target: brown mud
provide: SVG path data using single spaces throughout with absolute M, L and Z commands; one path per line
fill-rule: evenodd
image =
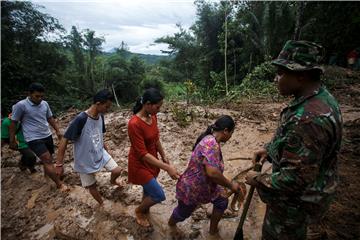
M 233 239 L 242 209 L 236 213 L 228 209 L 219 225 L 220 233 L 214 236 L 209 235 L 209 216 L 212 210 L 210 205 L 205 205 L 196 210 L 191 217 L 172 230 L 166 223 L 176 205 L 175 192 L 175 181 L 162 171 L 158 178 L 166 193 L 166 201 L 151 208 L 149 217 L 153 228 L 143 228 L 137 225 L 134 218 L 134 210 L 141 200 L 141 187 L 127 184 L 122 188 L 110 185 L 110 174 L 104 171 L 97 174 L 98 185 L 105 202 L 104 207 L 98 207 L 96 202 L 85 189 L 81 187 L 79 176 L 72 169 L 73 160 L 71 144 L 65 158 L 65 181 L 71 188 L 70 193 L 62 193 L 56 190 L 55 186 L 43 173 L 41 164 L 36 167 L 38 172 L 34 174 L 20 170 L 17 166 L 20 155 L 4 146 L 2 150 L 1 171 L 1 239 L 99 239 L 103 240 L 118 239 Z M 221 114 L 231 115 L 236 121 L 236 129 L 231 139 L 222 148 L 225 161 L 225 175 L 230 178 L 251 165 L 249 160 L 227 160 L 239 157 L 252 157 L 253 152 L 270 140 L 276 127 L 279 114 L 285 103 L 271 103 L 265 101 L 234 104 L 225 108 L 190 106 L 196 116 L 187 127 L 180 127 L 174 119 L 170 103 L 166 104 L 158 115 L 158 119 L 162 143 L 169 159 L 181 173 L 186 168 L 193 144 L 198 135 Z M 326 231 L 330 239 L 360 239 L 360 118 L 359 109 L 360 84 L 356 83 L 346 87 L 335 89 L 334 94 L 340 100 L 344 121 L 344 139 L 339 159 L 339 171 L 340 183 L 335 200 L 326 215 L 322 226 Z M 121 178 L 126 184 L 127 179 L 127 157 L 129 146 L 126 125 L 131 115 L 128 110 L 117 110 L 106 115 L 106 128 L 105 141 L 113 157 L 123 170 Z M 244 227 L 245 239 L 260 239 L 265 206 L 255 192 Z M 76 110 L 72 109 L 58 120 L 63 130 L 76 113 Z

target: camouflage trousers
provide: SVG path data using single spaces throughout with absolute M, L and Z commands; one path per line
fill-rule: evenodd
M 306 239 L 306 235 L 308 222 L 308 215 L 300 208 L 296 206 L 280 205 L 273 205 L 267 204 L 266 212 L 262 229 L 262 240 L 301 240 Z

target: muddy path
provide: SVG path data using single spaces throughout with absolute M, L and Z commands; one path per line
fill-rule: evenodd
M 166 194 L 166 201 L 151 208 L 150 218 L 153 228 L 145 229 L 138 226 L 135 221 L 133 211 L 141 200 L 141 187 L 127 184 L 127 156 L 129 148 L 126 125 L 131 115 L 128 110 L 117 110 L 105 116 L 107 129 L 105 140 L 113 157 L 124 170 L 120 178 L 125 182 L 123 189 L 109 184 L 110 174 L 103 171 L 96 175 L 101 193 L 105 199 L 105 204 L 101 209 L 87 191 L 81 187 L 79 176 L 73 170 L 72 147 L 68 147 L 65 162 L 65 182 L 72 187 L 68 194 L 57 192 L 55 186 L 49 179 L 45 178 L 41 166 L 37 166 L 38 172 L 31 175 L 27 172 L 21 172 L 17 165 L 20 156 L 6 147 L 2 147 L 1 190 L 1 229 L 2 239 L 200 239 L 232 239 L 242 211 L 234 212 L 227 210 L 219 225 L 220 233 L 213 237 L 208 234 L 211 205 L 205 205 L 198 209 L 189 219 L 179 224 L 176 231 L 168 229 L 167 221 L 176 205 L 175 192 L 175 181 L 162 171 L 158 179 Z M 166 104 L 158 115 L 158 119 L 162 143 L 169 159 L 181 173 L 186 168 L 193 144 L 198 135 L 221 114 L 231 115 L 236 120 L 236 128 L 232 138 L 222 148 L 225 161 L 225 175 L 230 178 L 252 164 L 247 160 L 228 160 L 239 157 L 248 158 L 265 143 L 270 140 L 276 127 L 279 114 L 285 103 L 251 102 L 225 108 L 190 106 L 193 113 L 193 118 L 186 127 L 180 127 L 172 110 L 172 104 Z M 351 97 L 342 96 L 342 108 L 345 125 L 344 144 L 339 159 L 340 186 L 334 202 L 325 218 L 323 227 L 332 239 L 360 239 L 360 195 L 358 190 L 360 186 L 359 159 L 360 119 L 358 101 L 353 101 Z M 255 192 L 245 224 L 244 232 L 246 239 L 260 239 L 265 206 Z M 76 113 L 76 110 L 70 110 L 67 114 L 58 119 L 63 129 Z M 360 85 L 355 85 L 352 90 L 359 93 Z M 183 108 L 187 107 L 178 103 Z

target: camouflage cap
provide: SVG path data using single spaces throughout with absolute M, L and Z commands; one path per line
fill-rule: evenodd
M 324 71 L 320 64 L 321 60 L 323 59 L 324 53 L 324 48 L 321 46 L 315 43 L 307 41 L 300 41 L 288 40 L 285 44 L 277 59 L 273 60 L 272 64 L 279 66 L 282 66 L 292 71 L 302 71 L 314 69 L 318 69 Z

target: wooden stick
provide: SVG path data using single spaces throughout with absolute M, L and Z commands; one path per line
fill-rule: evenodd
M 230 158 L 225 161 L 243 160 L 252 160 L 252 158 L 250 157 L 238 157 L 234 158 Z
M 246 173 L 254 168 L 254 165 L 253 165 L 249 167 L 240 172 L 231 179 L 234 180 L 235 180 L 240 176 Z
M 254 168 L 254 165 L 251 166 L 243 170 L 236 175 L 232 178 L 232 181 L 236 180 L 237 178 L 246 173 Z M 270 165 L 267 169 L 263 171 L 265 173 L 272 168 L 272 165 Z
M 234 240 L 242 240 L 243 238 L 243 227 L 250 204 L 255 188 L 254 186 L 251 186 L 247 197 L 245 201 L 242 214 L 234 237 Z M 262 165 L 257 162 L 253 167 L 254 171 L 261 172 L 261 169 Z

